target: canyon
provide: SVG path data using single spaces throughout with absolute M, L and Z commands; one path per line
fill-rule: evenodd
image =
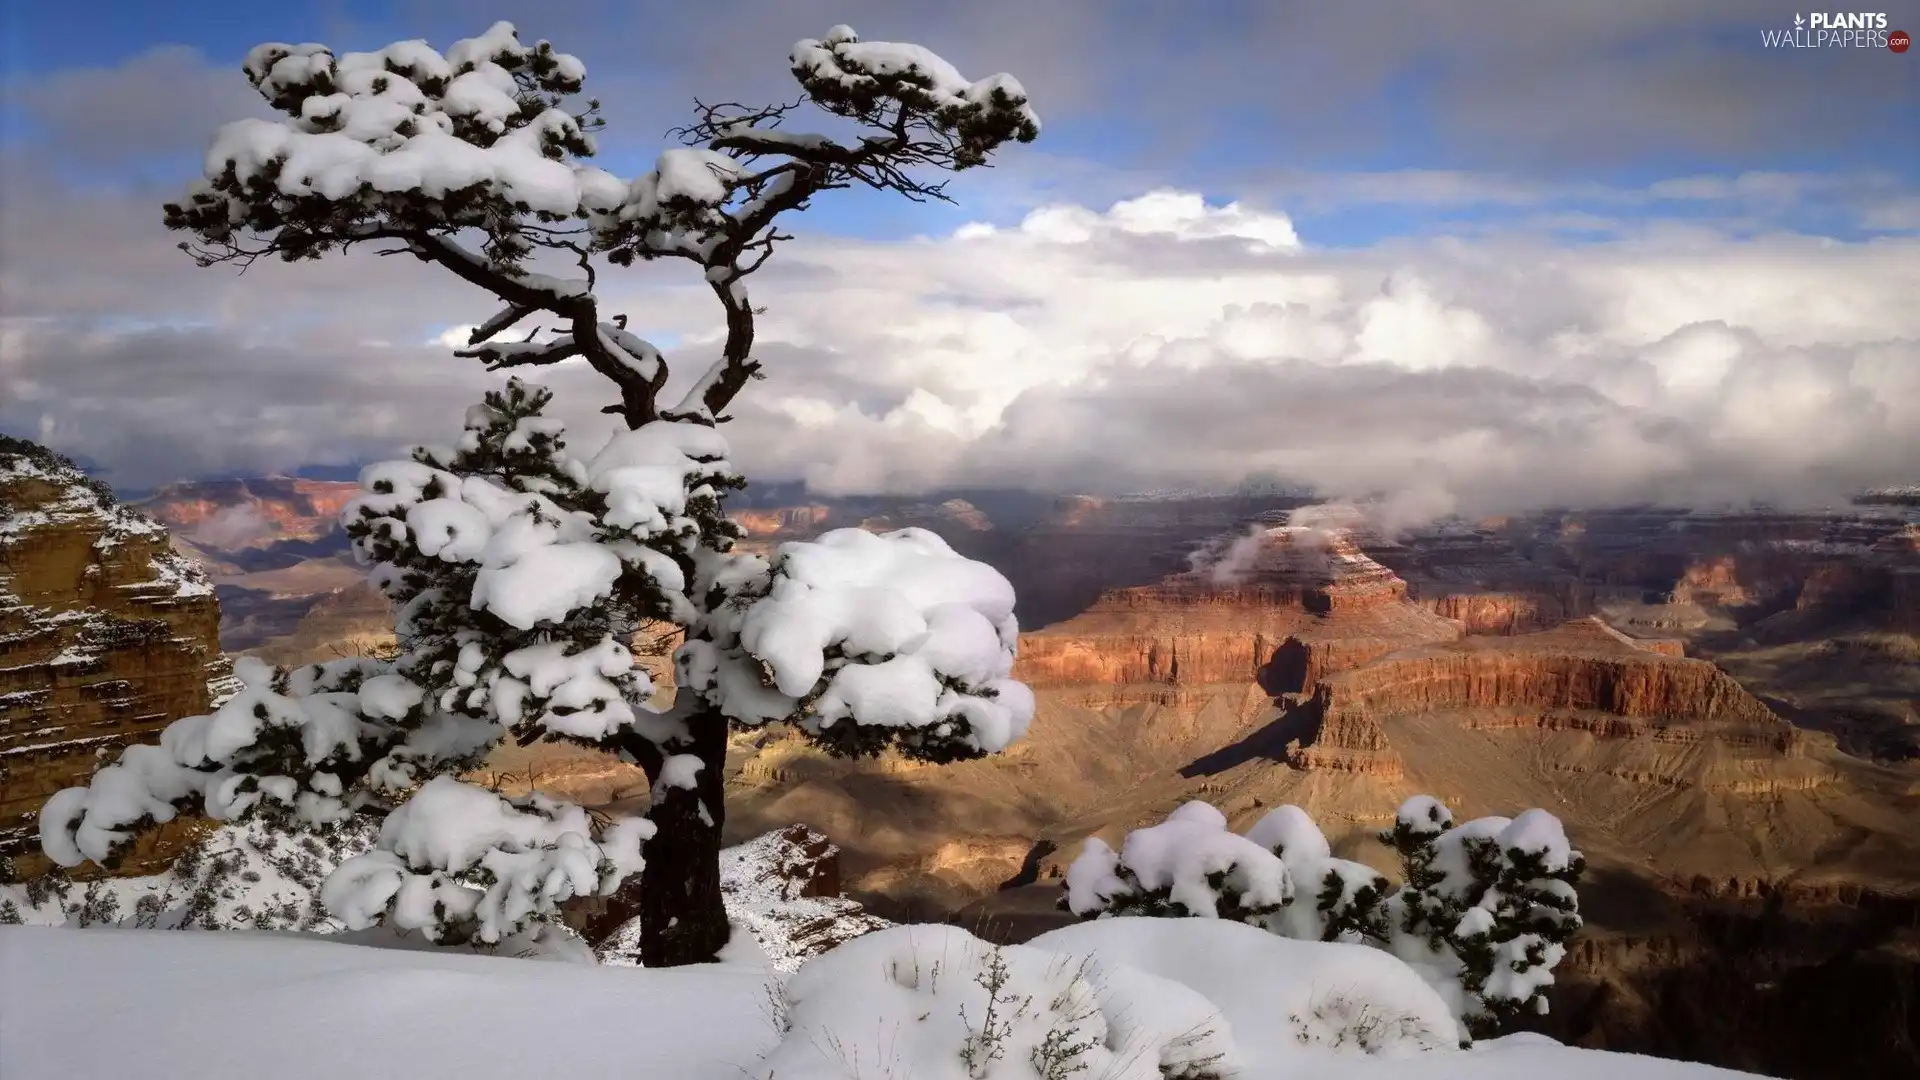
M 1339 854 L 1394 869 L 1374 834 L 1406 795 L 1426 791 L 1473 816 L 1539 805 L 1561 816 L 1591 862 L 1582 900 L 1588 919 L 1542 1027 L 1568 1041 L 1705 1059 L 1799 1077 L 1876 1075 L 1892 1046 L 1914 1046 L 1913 1012 L 1859 996 L 1850 972 L 1898 1002 L 1919 986 L 1920 798 L 1920 507 L 1899 501 L 1816 512 L 1706 512 L 1660 506 L 1549 512 L 1385 530 L 1365 506 L 1326 507 L 1295 491 L 1110 498 L 968 491 L 917 498 L 822 498 L 779 487 L 751 491 L 735 512 L 759 552 L 836 527 L 927 527 L 1004 572 L 1021 598 L 1020 677 L 1034 687 L 1040 708 L 1031 735 L 1005 755 L 946 767 L 826 758 L 778 728 L 735 737 L 728 766 L 730 843 L 800 822 L 836 844 L 848 894 L 888 918 L 958 918 L 1011 941 L 1057 924 L 1058 879 L 1087 835 L 1114 840 L 1191 797 L 1212 801 L 1240 826 L 1282 802 L 1302 805 L 1324 824 Z M 383 604 L 359 581 L 329 516 L 347 487 L 252 481 L 216 496 L 179 488 L 146 504 L 206 558 L 223 603 L 227 647 L 288 663 L 379 647 L 388 632 Z M 485 770 L 505 790 L 535 787 L 591 803 L 643 806 L 647 786 L 637 769 L 563 747 L 504 750 Z M 1878 1018 L 1847 1072 L 1803 1057 L 1815 1002 L 1838 998 Z M 240 500 L 284 532 L 209 529 L 221 498 Z M 1711 1019 L 1694 1013 L 1708 989 L 1726 999 Z

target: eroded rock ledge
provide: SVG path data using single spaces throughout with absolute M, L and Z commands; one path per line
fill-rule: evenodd
M 115 502 L 110 493 L 67 461 L 32 443 L 0 436 L 0 854 L 15 859 L 18 872 L 29 873 L 39 866 L 36 819 L 46 797 L 92 772 L 98 755 L 153 736 L 175 718 L 207 711 L 213 692 L 208 685 L 230 671 L 217 643 L 218 611 L 212 588 L 200 567 L 172 551 L 166 529 Z M 170 855 L 178 829 L 144 838 L 122 866 L 138 872 Z

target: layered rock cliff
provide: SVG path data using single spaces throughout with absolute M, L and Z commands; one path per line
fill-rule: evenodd
M 219 615 L 211 585 L 199 567 L 172 551 L 165 528 L 114 501 L 110 492 L 64 459 L 32 443 L 0 436 L 0 855 L 11 856 L 25 873 L 38 865 L 35 815 L 47 796 L 92 772 L 99 754 L 153 736 L 174 718 L 207 711 L 214 690 L 209 685 L 230 671 L 217 643 Z M 145 841 L 124 866 L 137 871 L 165 854 L 177 831 Z
M 1402 762 L 1387 733 L 1395 721 L 1424 725 L 1447 723 L 1478 730 L 1527 727 L 1584 733 L 1598 739 L 1630 740 L 1646 751 L 1664 745 L 1712 745 L 1711 776 L 1694 771 L 1683 778 L 1696 786 L 1737 788 L 1757 783 L 1740 764 L 1758 764 L 1778 782 L 1813 787 L 1825 773 L 1795 760 L 1803 756 L 1803 736 L 1711 663 L 1676 656 L 1669 642 L 1635 640 L 1589 617 L 1548 632 L 1509 638 L 1476 637 L 1399 651 L 1323 679 L 1294 707 L 1313 728 L 1291 760 L 1298 766 L 1358 769 L 1397 776 Z M 1651 752 L 1645 769 L 1622 773 L 1620 778 L 1681 783 L 1651 763 L 1660 755 Z
M 1023 637 L 1016 676 L 1036 687 L 1079 687 L 1112 703 L 1138 694 L 1124 688 L 1159 685 L 1255 684 L 1272 695 L 1306 691 L 1328 674 L 1412 645 L 1459 638 L 1461 626 L 1409 602 L 1406 582 L 1361 551 L 1349 533 L 1273 525 L 1214 542 L 1195 555 L 1193 568 L 1156 584 L 1107 591 L 1086 614 Z

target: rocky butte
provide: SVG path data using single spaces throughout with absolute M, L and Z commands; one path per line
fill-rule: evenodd
M 1023 637 L 1019 675 L 1033 686 L 1113 688 L 1111 702 L 1131 696 L 1123 687 L 1254 684 L 1273 696 L 1300 691 L 1326 674 L 1411 645 L 1459 638 L 1461 625 L 1409 603 L 1406 583 L 1360 549 L 1350 534 L 1308 526 L 1257 526 L 1243 535 L 1217 538 L 1192 555 L 1194 568 L 1153 585 L 1108 590 L 1083 615 Z M 1109 694 L 1100 688 L 1090 702 Z
M 105 486 L 88 478 L 70 462 L 30 442 L 0 436 L 0 854 L 11 858 L 22 876 L 39 870 L 36 813 L 48 795 L 91 774 L 99 752 L 156 736 L 159 729 L 178 717 L 205 712 L 229 673 L 217 637 L 219 615 L 212 586 L 198 566 L 173 551 L 165 528 L 116 502 Z M 182 830 L 175 827 L 142 840 L 122 868 L 143 870 L 167 859 Z

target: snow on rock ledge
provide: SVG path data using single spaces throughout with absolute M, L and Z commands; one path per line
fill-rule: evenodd
M 5 639 L 7 659 L 0 666 L 0 825 L 0 855 L 18 858 L 23 875 L 39 867 L 34 818 L 47 796 L 94 771 L 97 752 L 153 739 L 170 720 L 207 710 L 209 682 L 227 673 L 218 645 L 218 611 L 211 585 L 199 566 L 173 551 L 166 528 L 114 500 L 110 491 L 64 458 L 30 442 L 0 435 L 0 639 Z M 129 857 L 130 867 L 150 865 L 175 849 L 185 833 L 178 828 L 146 839 Z

